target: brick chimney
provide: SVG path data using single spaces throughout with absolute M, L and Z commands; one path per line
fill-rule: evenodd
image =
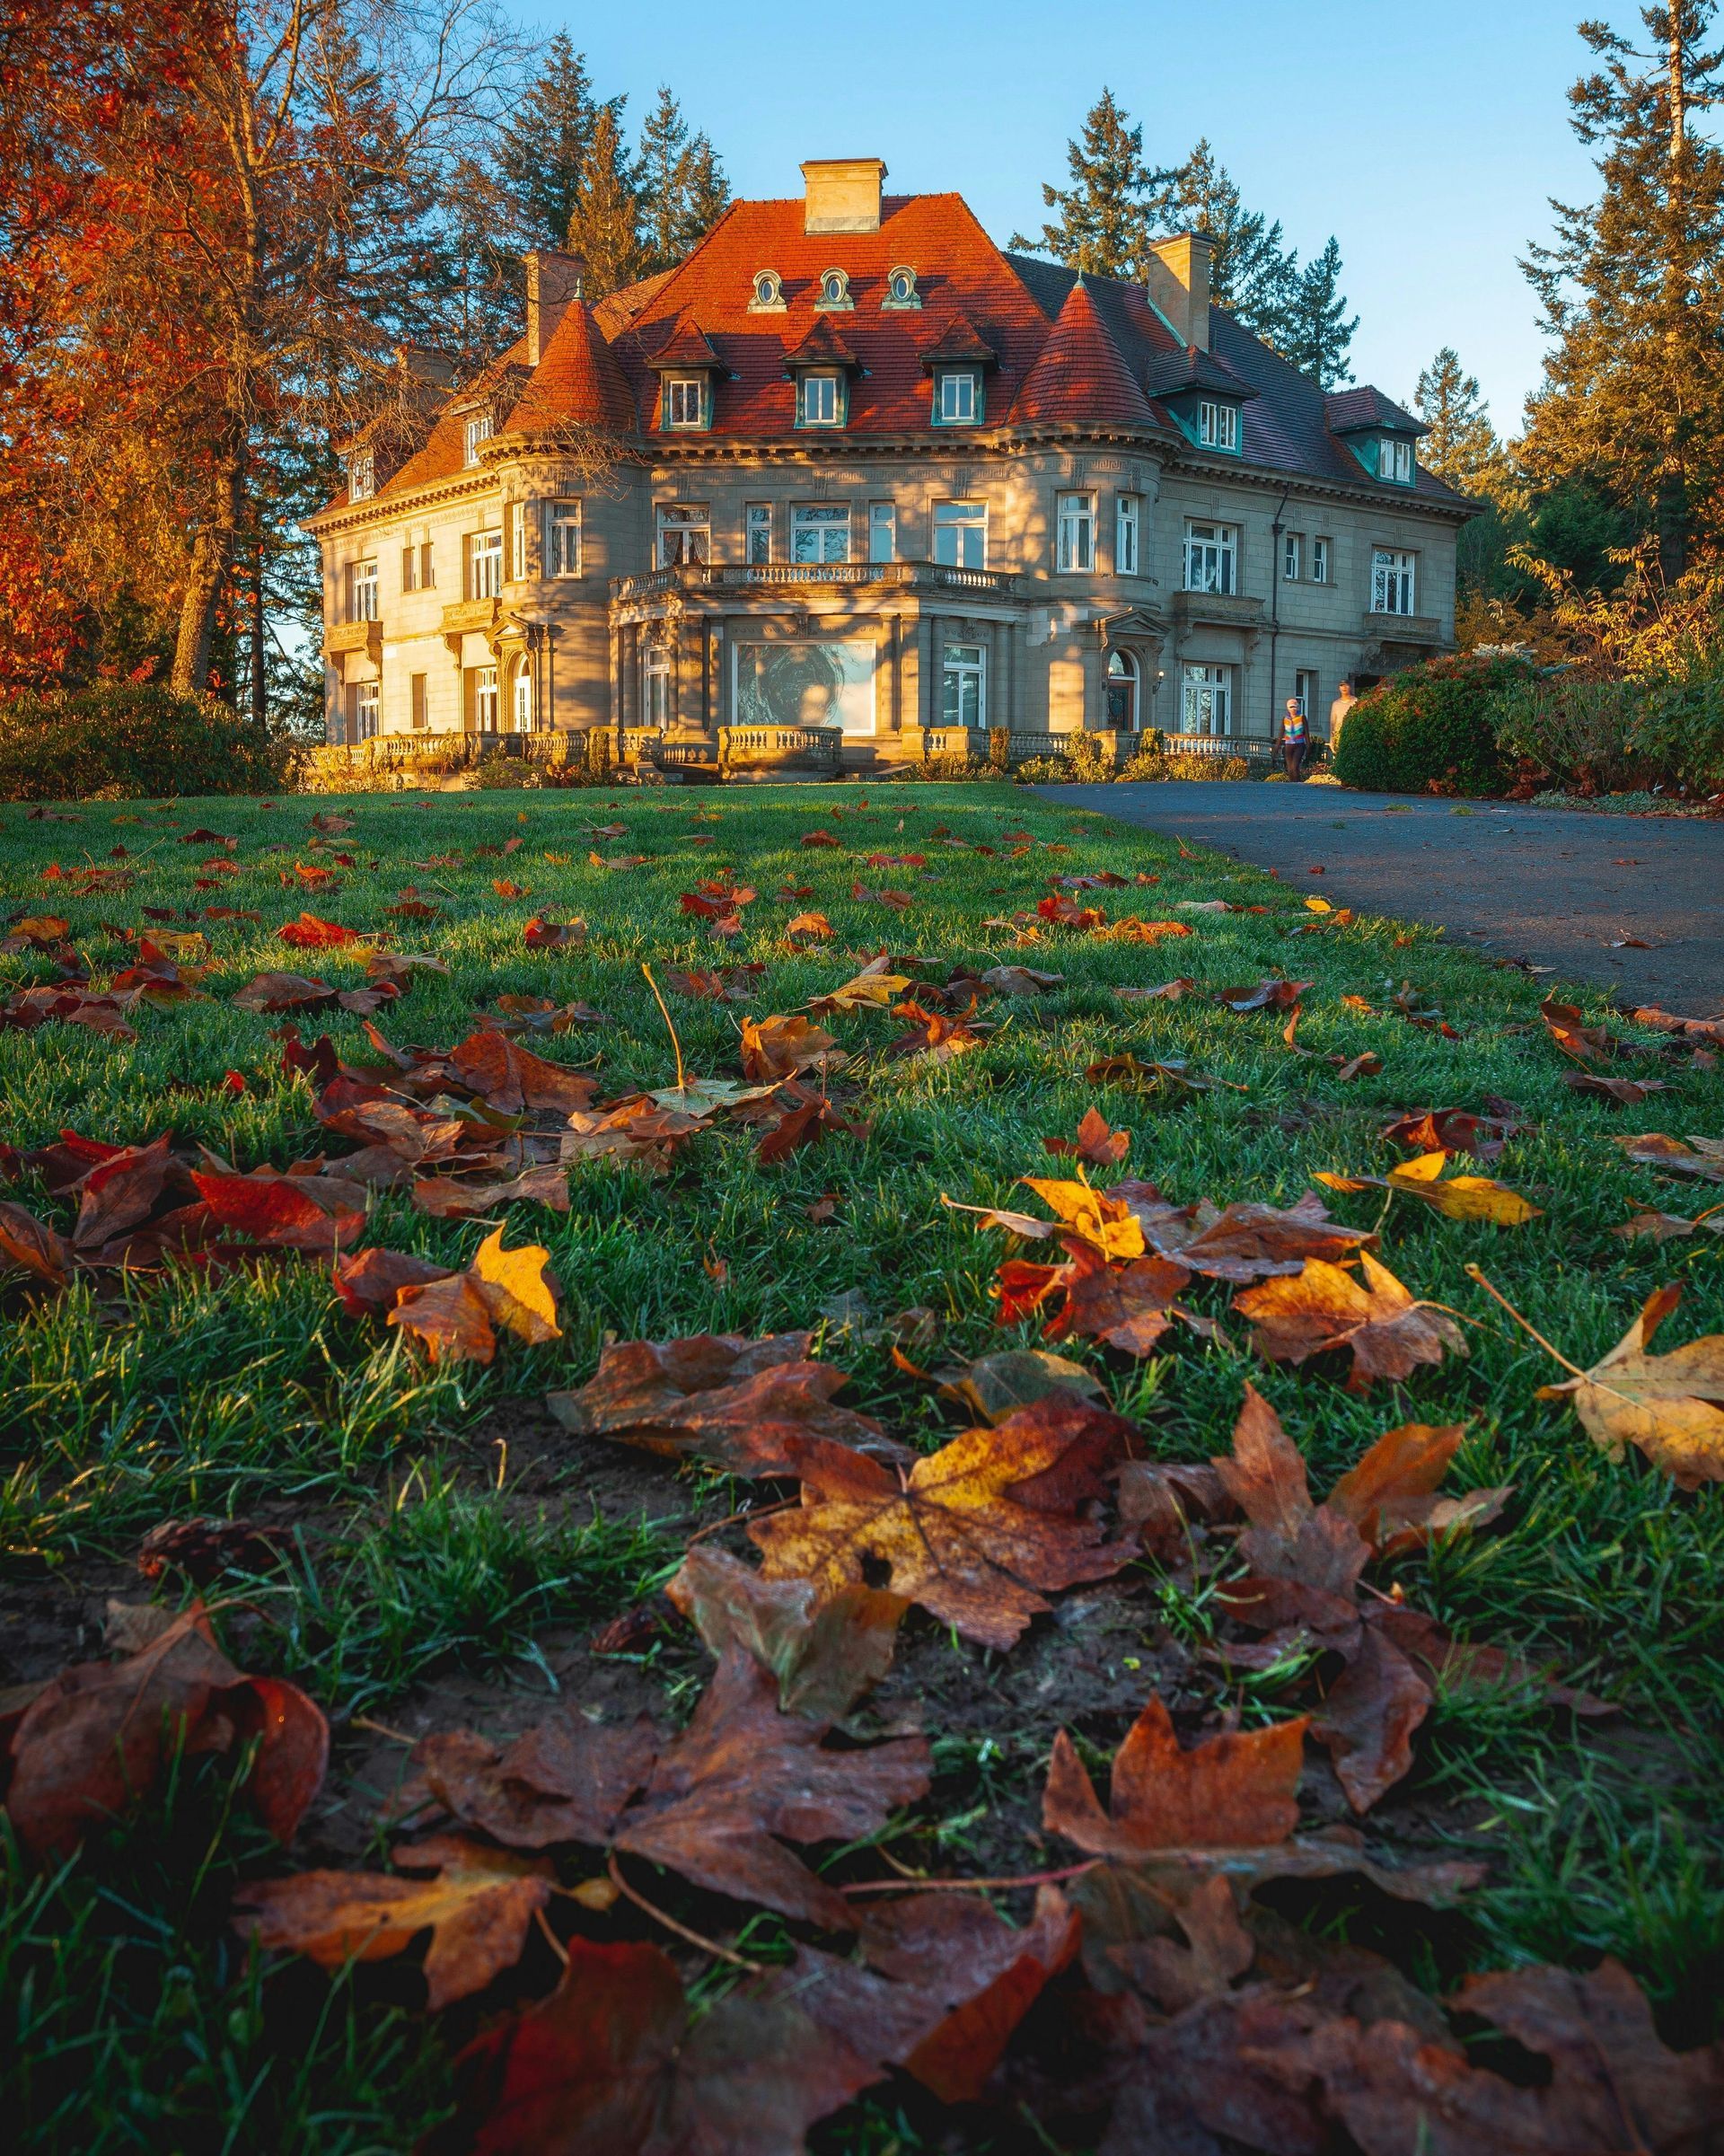
M 439 388 L 452 388 L 456 381 L 456 365 L 452 356 L 434 347 L 405 342 L 395 347 L 396 362 L 409 378 Z
M 582 256 L 554 250 L 542 249 L 528 251 L 523 257 L 526 277 L 525 326 L 528 365 L 536 367 L 569 305 L 582 296 L 586 265 Z
M 884 162 L 876 158 L 810 160 L 800 166 L 805 183 L 805 233 L 876 233 L 880 229 L 882 185 L 887 171 Z
M 1190 231 L 1152 242 L 1145 278 L 1148 298 L 1170 323 L 1183 345 L 1207 351 L 1210 348 L 1210 268 L 1213 242 L 1209 235 Z

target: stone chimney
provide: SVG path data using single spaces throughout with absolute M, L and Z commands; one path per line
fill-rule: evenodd
M 1210 268 L 1213 243 L 1209 235 L 1190 231 L 1152 242 L 1145 278 L 1148 298 L 1169 322 L 1183 344 L 1207 352 L 1210 348 L 1209 306 Z
M 434 347 L 403 342 L 395 348 L 396 363 L 409 378 L 439 388 L 453 388 L 456 379 L 456 365 L 452 356 Z
M 585 264 L 584 257 L 554 250 L 542 249 L 528 251 L 523 257 L 526 277 L 525 326 L 528 365 L 536 367 L 570 304 L 582 297 Z
M 805 183 L 805 233 L 876 233 L 881 225 L 882 183 L 887 172 L 884 162 L 876 158 L 810 160 L 800 166 Z

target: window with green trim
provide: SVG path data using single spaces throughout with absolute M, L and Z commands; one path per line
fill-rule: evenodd
M 967 368 L 942 368 L 936 376 L 934 421 L 938 426 L 959 426 L 978 424 L 982 416 L 983 403 L 981 380 L 978 373 Z
M 809 373 L 803 375 L 800 383 L 798 424 L 805 427 L 839 427 L 844 424 L 846 400 L 842 376 L 835 373 Z

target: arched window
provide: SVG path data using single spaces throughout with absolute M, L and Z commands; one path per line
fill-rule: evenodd
M 1106 712 L 1108 727 L 1120 731 L 1136 731 L 1139 725 L 1139 670 L 1136 656 L 1116 648 L 1109 654 L 1106 675 Z
M 512 677 L 510 712 L 512 727 L 515 732 L 523 734 L 532 732 L 533 725 L 533 706 L 532 683 L 529 661 L 523 656 L 516 663 Z
M 822 310 L 846 310 L 854 306 L 849 292 L 848 275 L 843 269 L 834 268 L 823 272 L 820 280 L 818 307 Z
M 775 271 L 764 269 L 755 274 L 752 283 L 752 298 L 750 308 L 753 311 L 781 311 L 784 307 L 780 278 Z
M 889 309 L 919 308 L 921 302 L 917 288 L 917 272 L 910 266 L 901 265 L 894 268 L 888 273 L 886 293 L 882 305 Z

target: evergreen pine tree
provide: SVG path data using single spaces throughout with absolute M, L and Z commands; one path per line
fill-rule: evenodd
M 1164 216 L 1209 235 L 1214 243 L 1210 270 L 1210 297 L 1231 312 L 1242 328 L 1283 352 L 1295 339 L 1299 281 L 1296 251 L 1285 247 L 1280 221 L 1270 224 L 1262 214 L 1245 210 L 1239 189 L 1204 138 L 1198 142 L 1159 206 Z
M 1704 45 L 1716 13 L 1714 0 L 1674 0 L 1640 10 L 1654 49 L 1643 53 L 1603 23 L 1582 23 L 1579 34 L 1602 64 L 1571 90 L 1572 124 L 1581 141 L 1596 148 L 1601 189 L 1596 202 L 1578 207 L 1555 202 L 1555 242 L 1532 248 L 1524 267 L 1538 295 L 1552 346 L 1542 386 L 1530 400 L 1524 459 L 1536 481 L 1585 474 L 1598 481 L 1640 529 L 1655 536 L 1662 575 L 1672 582 L 1691 564 L 1698 541 L 1717 539 L 1717 506 L 1724 491 L 1724 153 L 1689 128 L 1689 111 L 1724 100 L 1724 55 Z
M 1346 298 L 1339 290 L 1341 265 L 1338 242 L 1333 235 L 1323 251 L 1298 274 L 1279 346 L 1284 356 L 1327 392 L 1352 380 L 1347 362 L 1351 340 L 1359 318 L 1346 319 Z
M 674 237 L 679 258 L 688 252 L 714 227 L 731 205 L 731 190 L 722 164 L 705 132 L 697 133 L 691 139 L 686 154 L 682 202 L 682 222 Z
M 678 242 L 682 224 L 682 196 L 685 180 L 689 131 L 670 86 L 660 84 L 656 103 L 642 129 L 637 171 L 642 238 L 651 269 L 665 269 L 679 259 Z
M 1129 277 L 1139 275 L 1152 222 L 1151 203 L 1174 175 L 1149 168 L 1143 159 L 1141 126 L 1133 126 L 1107 88 L 1085 119 L 1081 139 L 1067 144 L 1071 186 L 1062 189 L 1042 183 L 1044 207 L 1058 213 L 1035 239 L 1016 234 L 1010 244 L 1051 255 L 1071 268 L 1106 277 Z
M 1455 348 L 1444 347 L 1419 376 L 1413 407 L 1429 430 L 1420 444 L 1420 462 L 1445 482 L 1461 491 L 1479 496 L 1500 492 L 1507 475 L 1506 458 L 1475 377 L 1464 374 Z
M 641 206 L 615 113 L 608 104 L 597 110 L 566 236 L 567 249 L 585 257 L 586 264 L 585 295 L 590 300 L 601 298 L 639 278 L 646 270 L 646 257 L 640 228 Z
M 708 137 L 703 133 L 690 136 L 671 88 L 661 84 L 656 106 L 643 129 L 637 172 L 646 266 L 648 270 L 663 270 L 682 260 L 729 206 L 728 183 Z
M 513 234 L 522 248 L 563 246 L 579 191 L 581 180 L 598 114 L 603 109 L 620 119 L 621 99 L 602 107 L 595 101 L 584 55 L 576 52 L 567 34 L 559 31 L 550 41 L 543 66 L 497 129 L 494 163 L 495 180 L 517 231 Z

